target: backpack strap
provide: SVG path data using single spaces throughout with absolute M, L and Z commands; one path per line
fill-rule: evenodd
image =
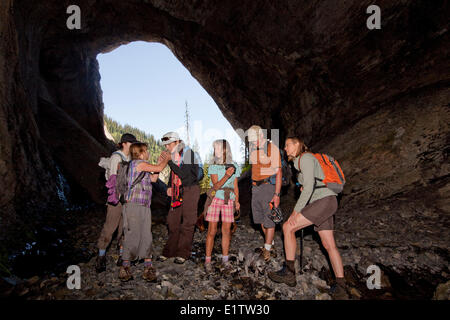
M 264 152 L 267 157 L 271 157 L 272 155 L 272 142 L 269 140 L 268 139 L 264 146 Z M 272 177 L 276 177 L 277 174 L 275 174 L 269 177 L 264 179 L 264 183 L 269 182 L 271 182 L 270 181 Z M 280 152 L 280 158 L 282 162 L 283 160 L 283 156 L 282 158 L 281 150 L 279 150 Z M 269 153 L 269 144 L 270 146 L 270 156 Z M 281 169 L 283 165 L 281 163 Z
M 132 189 L 138 184 L 142 181 L 145 176 L 147 172 L 143 171 L 141 171 L 137 178 L 132 182 L 129 188 L 128 193 L 128 199 L 130 198 Z M 130 181 L 131 183 L 133 168 L 133 163 L 132 161 L 130 165 L 131 169 L 131 174 Z
M 264 152 L 267 157 L 270 157 L 269 152 L 269 144 L 271 145 L 272 142 L 269 140 L 268 139 L 264 145 Z M 270 154 L 272 150 L 271 146 L 270 145 Z
M 305 152 L 301 154 L 298 160 L 298 169 L 301 173 L 300 165 L 300 161 L 302 157 L 305 153 L 309 153 L 307 152 Z
M 327 186 L 317 186 L 317 181 L 323 182 L 322 181 L 324 180 L 316 177 L 314 177 L 314 183 L 313 190 L 310 197 L 307 202 L 306 205 L 308 205 L 313 195 L 315 190 L 318 189 L 323 188 L 327 188 Z M 302 157 L 305 153 L 309 153 L 314 154 L 310 152 L 305 152 L 299 157 L 298 162 L 298 167 L 300 172 L 301 172 L 300 165 L 300 161 Z M 323 159 L 323 155 L 321 153 L 321 155 Z
M 121 157 L 122 161 L 127 162 L 127 161 L 126 157 L 125 159 L 122 153 L 118 151 L 116 151 L 112 153 L 112 155 L 117 154 Z

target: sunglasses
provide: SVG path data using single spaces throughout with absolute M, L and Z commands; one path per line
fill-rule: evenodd
M 165 137 L 161 138 L 161 142 L 162 141 L 164 142 L 169 140 L 172 138 L 168 137 Z

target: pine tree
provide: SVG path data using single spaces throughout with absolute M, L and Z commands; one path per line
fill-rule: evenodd
M 208 174 L 208 170 L 210 165 L 212 164 L 214 156 L 212 152 L 211 154 L 207 155 L 203 166 L 204 174 L 204 178 L 200 183 L 201 193 L 205 193 L 210 187 L 211 181 L 210 177 Z
M 138 141 L 142 142 L 147 143 L 150 156 L 149 163 L 157 163 L 158 158 L 160 154 L 164 149 L 162 143 L 158 140 L 156 140 L 154 136 L 136 128 L 128 124 L 122 125 L 105 114 L 104 117 L 104 121 L 108 130 L 114 139 L 117 144 L 124 133 L 130 133 L 134 135 Z M 167 166 L 160 174 L 159 178 L 166 183 L 168 182 L 169 174 L 169 167 Z

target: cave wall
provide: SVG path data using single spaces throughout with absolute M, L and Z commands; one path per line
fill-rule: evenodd
M 56 183 L 48 183 L 56 174 L 55 168 L 50 150 L 42 143 L 35 116 L 37 101 L 36 90 L 32 90 L 32 86 L 27 86 L 27 82 L 35 81 L 38 76 L 38 72 L 25 57 L 31 55 L 38 54 L 38 48 L 32 49 L 33 43 L 24 44 L 24 39 L 20 37 L 19 24 L 14 18 L 14 1 L 7 1 L 0 2 L 0 33 L 1 37 L 0 46 L 0 173 L 2 190 L 0 194 L 0 220 L 2 239 L 6 235 L 24 231 L 23 227 L 30 221 L 37 220 L 39 216 L 46 209 L 56 193 Z M 25 72 L 26 67 L 30 67 L 29 71 Z
M 1 222 L 5 227 L 24 220 L 24 216 L 43 211 L 48 204 L 56 203 L 56 166 L 94 201 L 105 201 L 98 158 L 111 152 L 103 131 L 103 106 L 97 55 L 132 41 L 156 41 L 167 45 L 213 98 L 224 115 L 236 129 L 258 124 L 266 128 L 280 128 L 283 136 L 298 134 L 316 151 L 327 151 L 340 159 L 349 180 L 345 193 L 344 204 L 375 201 L 401 192 L 448 179 L 450 53 L 448 11 L 448 1 L 278 1 L 144 1 L 78 0 L 82 15 L 82 30 L 68 30 L 66 9 L 72 2 L 55 0 L 37 4 L 22 0 L 7 0 L 0 3 L 0 131 L 1 135 L 0 174 L 5 192 L 0 194 Z M 366 29 L 366 7 L 377 3 L 382 9 L 382 30 Z M 440 199 L 448 199 L 446 189 L 435 195 Z

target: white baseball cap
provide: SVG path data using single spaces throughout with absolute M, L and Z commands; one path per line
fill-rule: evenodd
M 169 132 L 165 134 L 164 135 L 161 139 L 163 145 L 171 144 L 170 143 L 181 140 L 181 139 L 178 133 L 176 132 Z

